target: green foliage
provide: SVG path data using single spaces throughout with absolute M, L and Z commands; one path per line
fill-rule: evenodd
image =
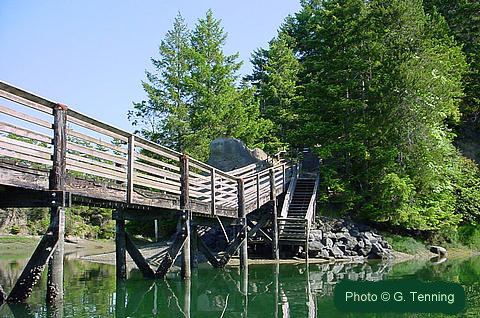
M 21 228 L 17 225 L 14 225 L 10 227 L 9 230 L 10 234 L 16 235 L 20 233 L 21 232 Z
M 464 215 L 470 215 L 470 220 L 479 217 L 475 200 L 476 191 L 472 187 L 477 177 L 469 177 L 464 160 L 452 144 L 454 136 L 450 127 L 460 119 L 459 102 L 463 96 L 462 79 L 467 66 L 461 49 L 450 35 L 448 24 L 439 13 L 425 14 L 421 0 L 368 1 L 356 0 L 334 0 L 322 1 L 302 1 L 302 10 L 286 20 L 277 39 L 271 42 L 269 49 L 256 51 L 253 58 L 255 67 L 253 78 L 257 80 L 258 95 L 270 109 L 281 109 L 287 116 L 286 125 L 280 117 L 270 116 L 276 126 L 288 131 L 287 136 L 278 135 L 280 139 L 287 140 L 294 146 L 315 146 L 324 163 L 320 169 L 322 185 L 328 195 L 321 198 L 322 202 L 340 204 L 344 213 L 354 213 L 364 218 L 409 229 L 434 231 L 454 229 Z M 297 128 L 293 131 L 285 128 L 293 122 Z M 458 205 L 459 199 L 465 199 L 465 205 Z
M 154 221 L 141 221 L 133 220 L 126 223 L 126 228 L 127 232 L 133 235 L 139 235 L 145 237 L 154 238 L 155 234 Z M 165 240 L 169 239 L 172 234 L 176 232 L 177 220 L 174 213 L 168 213 L 168 211 L 164 211 L 163 217 L 158 223 L 158 235 L 160 240 Z
M 468 63 L 468 71 L 463 74 L 462 80 L 464 84 L 464 91 L 465 95 L 462 99 L 461 110 L 463 115 L 467 118 L 477 118 L 480 114 L 480 41 L 479 37 L 480 33 L 480 4 L 478 1 L 458 0 L 449 1 L 431 0 L 424 0 L 424 6 L 427 13 L 434 14 L 440 13 L 445 19 L 448 25 L 448 33 L 454 36 L 455 39 L 460 45 Z
M 262 146 L 261 139 L 271 125 L 268 120 L 259 118 L 258 104 L 252 97 L 252 90 L 243 83 L 240 87 L 236 86 L 238 79 L 237 73 L 242 63 L 237 61 L 238 54 L 228 56 L 223 53 L 226 35 L 218 20 L 213 17 L 213 13 L 209 9 L 203 19 L 199 19 L 194 29 L 190 32 L 179 14 L 176 18 L 173 27 L 166 35 L 159 48 L 160 59 L 151 59 L 155 69 L 154 73 L 147 72 L 147 81 L 142 84 L 149 100 L 134 104 L 134 110 L 129 112 L 129 117 L 133 124 L 140 126 L 140 132 L 147 138 L 203 160 L 207 160 L 209 153 L 209 143 L 214 139 L 220 137 L 234 137 L 242 140 L 250 146 Z
M 459 227 L 458 230 L 458 238 L 459 242 L 466 246 L 473 249 L 478 250 L 480 249 L 480 227 L 469 224 L 468 225 L 464 225 Z
M 48 227 L 50 218 L 49 215 L 49 210 L 46 208 L 33 208 L 28 210 L 28 213 L 26 213 L 27 219 L 27 227 L 29 234 L 36 235 L 40 235 L 44 234 Z
M 258 49 L 252 54 L 253 74 L 246 77 L 247 80 L 251 82 L 256 89 L 255 97 L 260 104 L 261 113 L 262 117 L 271 121 L 274 123 L 273 129 L 270 134 L 265 135 L 263 138 L 266 144 L 266 149 L 272 152 L 285 145 L 289 139 L 294 143 L 295 138 L 291 138 L 291 134 L 296 128 L 297 121 L 296 114 L 293 109 L 296 93 L 298 79 L 298 75 L 301 65 L 294 55 L 291 43 L 293 39 L 285 33 L 280 33 L 278 37 L 270 41 L 269 45 L 269 49 Z
M 407 237 L 399 235 L 384 233 L 381 234 L 387 242 L 391 245 L 394 250 L 405 253 L 411 254 L 415 254 L 426 251 L 426 247 L 425 244 L 417 240 L 412 237 Z
M 111 215 L 112 213 L 110 209 L 90 207 L 80 206 L 75 206 L 66 210 L 66 218 L 65 233 L 68 235 L 85 238 L 106 239 L 110 239 L 114 237 L 115 229 L 115 225 Z

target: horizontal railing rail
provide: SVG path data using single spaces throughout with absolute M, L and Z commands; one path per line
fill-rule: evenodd
M 100 181 L 111 184 L 110 188 L 123 189 L 124 196 L 116 199 L 129 204 L 142 204 L 152 201 L 158 196 L 175 198 L 182 194 L 181 168 L 180 164 L 183 154 L 81 113 L 66 106 L 4 82 L 0 80 L 0 96 L 5 103 L 0 104 L 0 159 L 7 159 L 34 168 L 51 169 L 54 140 L 54 109 L 60 108 L 66 111 L 66 171 L 71 177 Z M 240 206 L 239 185 L 241 180 L 244 203 L 248 213 L 259 207 L 268 201 L 270 190 L 269 171 L 273 170 L 275 192 L 284 192 L 293 174 L 293 164 L 282 159 L 273 166 L 263 161 L 227 172 L 221 170 L 193 158 L 188 158 L 188 185 L 189 197 L 199 204 L 203 204 L 210 207 L 200 212 L 217 215 L 218 210 L 237 210 Z M 77 189 L 67 184 L 67 190 L 74 194 L 79 191 L 84 195 L 89 195 L 88 189 Z

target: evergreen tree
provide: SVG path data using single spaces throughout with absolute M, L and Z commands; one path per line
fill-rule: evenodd
M 468 71 L 463 75 L 464 89 L 465 94 L 461 106 L 461 111 L 467 119 L 473 118 L 475 120 L 480 119 L 480 2 L 468 0 L 454 0 L 450 1 L 430 0 L 424 0 L 425 11 L 431 14 L 440 13 L 446 20 L 449 26 L 451 34 L 454 35 L 456 41 L 461 45 L 467 61 L 469 65 Z
M 293 40 L 285 33 L 280 33 L 278 37 L 270 41 L 268 50 L 259 49 L 252 54 L 253 74 L 246 77 L 253 85 L 256 89 L 256 97 L 260 104 L 261 116 L 273 122 L 274 126 L 272 132 L 265 137 L 269 150 L 275 151 L 280 147 L 285 146 L 287 141 L 295 141 L 294 137 L 298 121 L 294 110 L 298 79 L 297 75 L 300 69 L 300 63 L 294 55 L 291 46 L 289 42 Z
M 311 146 L 320 144 L 319 154 L 325 163 L 321 168 L 323 184 L 334 194 L 330 199 L 343 204 L 343 211 L 357 212 L 364 217 L 414 229 L 433 230 L 455 226 L 461 218 L 455 208 L 455 191 L 462 160 L 451 143 L 453 136 L 447 124 L 459 119 L 458 102 L 462 95 L 461 78 L 466 65 L 460 50 L 447 34 L 445 21 L 438 15 L 430 17 L 424 14 L 421 0 L 379 0 L 366 2 L 361 0 L 302 1 L 303 9 L 287 22 L 284 31 L 295 39 L 294 52 L 302 66 L 297 85 L 298 91 L 296 112 L 303 122 L 299 127 L 301 139 Z
M 133 124 L 140 126 L 140 133 L 149 139 L 179 151 L 184 151 L 186 147 L 184 137 L 191 132 L 189 117 L 190 113 L 189 94 L 187 89 L 186 82 L 189 75 L 189 70 L 187 62 L 187 51 L 190 46 L 189 42 L 190 34 L 180 12 L 174 20 L 173 29 L 169 30 L 159 46 L 159 59 L 151 59 L 155 72 L 146 72 L 148 82 L 141 82 L 149 100 L 134 104 L 134 110 L 129 112 L 129 117 Z
M 253 94 L 250 88 L 244 85 L 237 87 L 238 77 L 237 73 L 242 63 L 237 62 L 238 54 L 227 56 L 222 51 L 227 36 L 220 24 L 214 17 L 210 9 L 204 18 L 199 20 L 193 31 L 189 32 L 180 14 L 175 18 L 173 29 L 168 31 L 160 46 L 160 59 L 151 59 L 155 68 L 155 73 L 147 73 L 148 83 L 142 83 L 149 100 L 134 104 L 135 109 L 129 115 L 134 124 L 141 126 L 141 133 L 150 139 L 206 161 L 209 154 L 209 143 L 217 137 L 232 137 L 239 138 L 250 146 L 262 146 L 260 138 L 271 126 L 269 121 L 259 118 L 258 103 L 252 99 Z
M 186 136 L 187 149 L 204 159 L 208 158 L 208 144 L 217 137 L 233 137 L 241 139 L 251 145 L 261 136 L 263 127 L 268 127 L 264 121 L 258 121 L 258 105 L 251 100 L 244 97 L 249 95 L 247 87 L 237 88 L 236 84 L 238 80 L 237 72 L 241 66 L 242 62 L 237 62 L 238 54 L 224 56 L 223 48 L 227 36 L 220 24 L 221 21 L 213 18 L 213 12 L 209 10 L 204 18 L 199 20 L 192 34 L 191 45 L 188 56 L 190 75 L 188 79 L 188 87 L 191 99 L 191 121 L 192 134 Z

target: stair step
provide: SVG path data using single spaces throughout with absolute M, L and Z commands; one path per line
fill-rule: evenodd
M 300 235 L 290 234 L 282 235 L 284 234 L 280 235 L 279 234 L 279 239 L 301 239 L 305 240 L 305 235 L 299 234 Z

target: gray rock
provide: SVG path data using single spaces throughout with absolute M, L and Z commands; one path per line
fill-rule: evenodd
M 334 247 L 330 248 L 329 252 L 332 257 L 336 258 L 340 258 L 344 256 L 343 252 L 342 252 L 338 246 L 332 246 Z
M 333 243 L 332 239 L 328 238 L 329 237 L 324 237 L 321 242 L 322 242 L 322 244 L 326 247 L 330 248 L 333 247 Z
M 315 252 L 323 250 L 326 247 L 319 241 L 312 241 L 308 243 L 309 251 L 311 251 Z
M 321 241 L 323 237 L 322 232 L 322 230 L 316 229 L 315 230 L 311 230 L 309 236 L 309 240 L 312 241 Z
M 360 237 L 361 235 L 360 231 L 356 228 L 353 228 L 349 230 L 350 235 L 353 237 Z
M 364 232 L 363 234 L 363 238 L 369 241 L 373 244 L 374 243 L 378 242 L 378 238 L 373 235 L 373 233 L 369 232 Z
M 346 250 L 346 246 L 343 244 L 336 243 L 334 246 L 335 248 L 335 246 L 342 251 L 342 254 L 345 255 Z
M 355 248 L 356 249 L 364 248 L 365 247 L 365 243 L 364 241 L 360 239 L 360 240 L 357 241 Z
M 249 150 L 243 142 L 234 138 L 217 138 L 210 143 L 210 154 L 208 164 L 224 171 L 228 171 L 243 167 L 253 163 L 259 162 L 267 159 L 267 155 L 260 149 Z
M 373 243 L 372 246 L 371 253 L 372 253 L 377 256 L 378 259 L 388 259 L 389 257 L 389 253 L 388 253 L 383 249 L 379 243 Z
M 444 256 L 447 255 L 447 250 L 445 248 L 438 246 L 431 246 L 430 248 L 430 252 L 434 253 L 440 256 Z
M 381 241 L 380 242 L 381 246 L 386 249 L 391 250 L 392 248 L 392 247 L 387 241 L 383 240 Z
M 351 237 L 350 236 L 348 232 L 338 232 L 336 233 L 335 234 L 335 239 L 336 237 L 337 241 L 339 241 L 343 239 L 347 239 L 347 237 Z

